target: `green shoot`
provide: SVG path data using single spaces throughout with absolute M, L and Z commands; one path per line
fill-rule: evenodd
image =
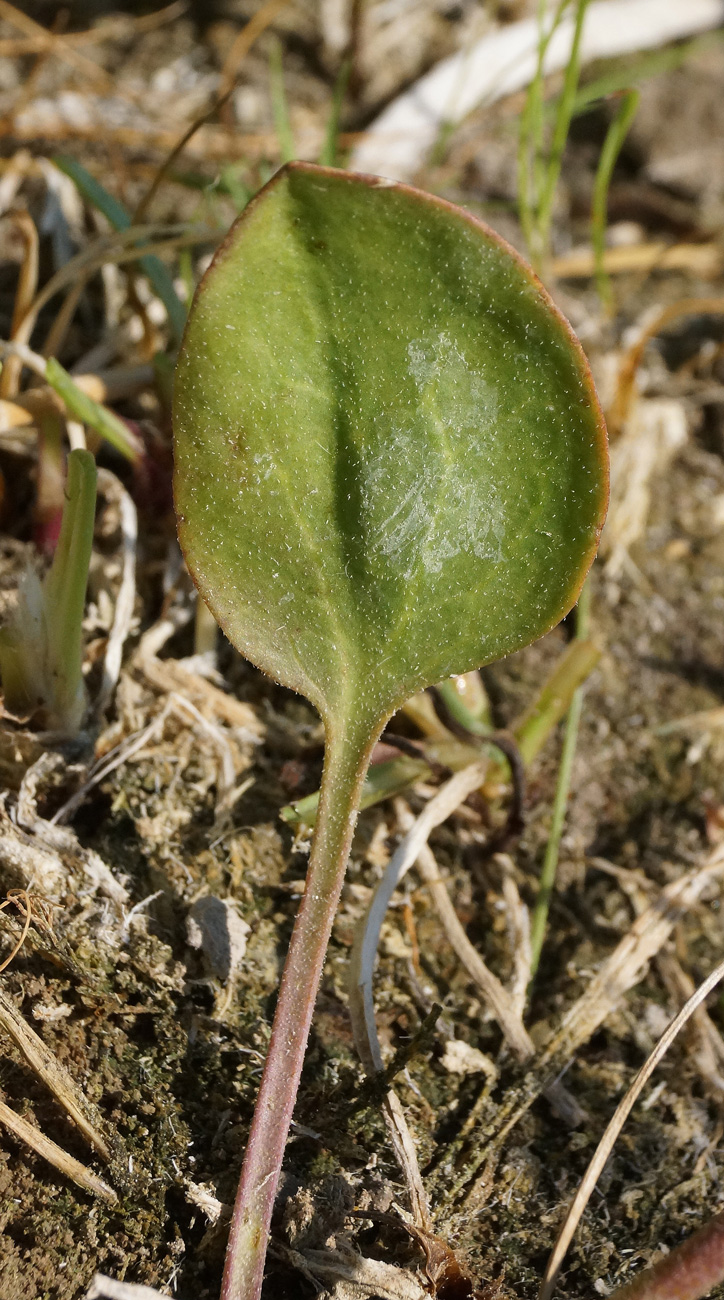
M 610 124 L 599 159 L 595 181 L 592 205 L 592 241 L 594 252 L 596 285 L 604 308 L 609 312 L 614 304 L 610 279 L 606 272 L 604 263 L 607 220 L 608 194 L 614 167 L 637 110 L 640 97 L 638 90 L 629 90 L 622 97 L 616 112 Z
M 9 622 L 0 633 L 0 673 L 3 685 L 5 710 L 18 717 L 32 716 L 46 729 L 72 735 L 80 728 L 87 704 L 82 674 L 82 622 L 92 545 L 96 494 L 96 466 L 92 454 L 76 448 L 68 457 L 67 496 L 58 544 L 52 566 L 42 582 L 32 570 L 25 575 L 18 593 L 18 603 Z
M 242 180 L 239 173 L 241 169 L 239 164 L 229 164 L 222 169 L 217 188 L 220 192 L 227 192 L 236 206 L 238 213 L 241 213 L 253 196 L 253 192 Z
M 281 42 L 275 38 L 271 45 L 269 60 L 270 89 L 272 109 L 280 156 L 282 164 L 293 161 L 296 154 L 287 101 L 284 79 Z
M 561 758 L 554 800 L 551 826 L 539 882 L 538 893 L 531 920 L 531 980 L 535 977 L 540 959 L 558 864 L 561 839 L 563 833 L 583 703 L 583 687 L 578 687 L 573 695 L 566 720 Z M 576 609 L 576 641 L 585 642 L 588 634 L 591 592 L 589 579 L 584 585 Z
M 333 91 L 329 115 L 327 122 L 324 141 L 319 157 L 319 165 L 334 167 L 338 165 L 338 144 L 339 140 L 341 111 L 349 80 L 351 69 L 351 63 L 348 59 L 343 61 L 337 77 Z
M 645 81 L 679 68 L 692 56 L 719 46 L 724 38 L 724 29 L 694 39 L 643 54 L 633 59 L 617 60 L 598 76 L 579 87 L 574 101 L 572 117 L 576 118 L 596 104 L 627 90 L 633 86 L 638 87 Z M 546 105 L 546 112 L 556 116 L 558 100 L 554 99 Z
M 458 690 L 454 679 L 450 679 L 438 685 L 437 690 L 445 706 L 453 719 L 472 735 L 482 737 L 488 736 L 492 728 L 489 723 L 471 709 L 463 698 Z
M 589 0 L 573 0 L 575 13 L 571 52 L 565 73 L 562 93 L 558 99 L 550 144 L 545 143 L 544 80 L 545 58 L 549 44 L 569 5 L 569 0 L 561 0 L 547 29 L 545 25 L 546 15 L 544 2 L 540 0 L 539 11 L 540 34 L 537 69 L 528 92 L 520 126 L 518 156 L 519 215 L 524 234 L 534 265 L 542 270 L 549 259 L 553 208 L 562 162 L 563 154 L 573 114 L 580 73 L 580 48 L 585 16 Z
M 142 451 L 139 442 L 127 424 L 109 408 L 91 398 L 76 385 L 70 375 L 54 357 L 46 361 L 45 376 L 47 382 L 63 401 L 70 415 L 91 428 L 128 460 L 137 461 Z
M 7 343 L 0 341 L 0 359 L 15 355 L 30 369 L 47 383 L 63 401 L 69 416 L 90 427 L 127 459 L 135 463 L 144 449 L 127 424 L 105 405 L 96 401 L 83 391 L 54 357 L 46 359 L 23 344 L 14 342 Z

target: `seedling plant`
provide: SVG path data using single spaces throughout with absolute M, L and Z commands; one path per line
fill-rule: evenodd
M 233 228 L 197 292 L 180 355 L 174 392 L 175 490 L 181 543 L 196 583 L 230 640 L 257 666 L 309 699 L 323 718 L 326 741 L 324 775 L 305 891 L 285 966 L 268 1055 L 233 1216 L 223 1287 L 224 1300 L 251 1300 L 260 1294 L 270 1218 L 324 957 L 342 883 L 370 752 L 390 716 L 415 691 L 508 654 L 553 627 L 574 603 L 595 551 L 608 497 L 604 425 L 585 358 L 567 325 L 531 273 L 500 239 L 465 212 L 407 187 L 305 164 L 290 164 L 256 197 Z

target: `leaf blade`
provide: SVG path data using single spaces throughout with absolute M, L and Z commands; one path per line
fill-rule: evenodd
M 582 350 L 536 279 L 498 237 L 462 210 L 405 187 L 306 164 L 290 164 L 259 194 L 233 228 L 198 292 L 177 371 L 175 413 L 177 448 L 176 491 L 182 544 L 197 582 L 229 636 L 253 662 L 310 698 L 326 718 L 353 707 L 379 719 L 418 688 L 507 654 L 552 627 L 573 604 L 597 544 L 607 498 L 604 424 Z

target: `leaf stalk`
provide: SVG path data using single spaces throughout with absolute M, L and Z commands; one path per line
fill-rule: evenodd
M 362 786 L 371 753 L 385 723 L 378 720 L 373 725 L 356 723 L 338 733 L 328 728 L 319 812 L 304 892 L 283 973 L 270 1044 L 252 1124 L 233 1213 L 220 1300 L 257 1300 L 261 1292 L 269 1227 L 319 983 L 348 860 Z

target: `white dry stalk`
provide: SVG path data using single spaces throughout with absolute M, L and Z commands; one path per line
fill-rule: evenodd
M 160 660 L 152 654 L 144 653 L 147 632 L 134 658 L 134 665 L 153 687 L 167 693 L 174 691 L 187 696 L 215 714 L 219 719 L 235 729 L 240 738 L 249 744 L 258 745 L 264 738 L 264 728 L 257 715 L 250 705 L 233 697 L 179 660 L 169 659 Z M 165 629 L 161 628 L 158 633 L 159 637 L 164 633 Z M 171 631 L 177 630 L 174 626 Z
M 546 1268 L 538 1300 L 549 1300 L 564 1257 L 600 1175 L 631 1110 L 651 1075 L 682 1028 L 711 991 L 724 977 L 724 961 L 714 970 L 671 1022 L 616 1109 L 595 1152 L 569 1210 Z
M 368 1073 L 373 1074 L 383 1068 L 374 1012 L 372 984 L 375 958 L 383 919 L 396 885 L 414 862 L 427 885 L 450 944 L 473 981 L 482 993 L 499 1026 L 508 1045 L 522 1064 L 536 1055 L 535 1046 L 525 1027 L 514 997 L 488 968 L 468 938 L 455 910 L 436 860 L 426 841 L 432 829 L 453 812 L 480 783 L 481 763 L 475 763 L 458 773 L 440 789 L 416 821 L 405 803 L 399 799 L 395 805 L 399 820 L 407 833 L 389 863 L 355 935 L 350 961 L 349 1010 L 356 1047 Z M 568 1124 L 574 1125 L 582 1121 L 584 1114 L 574 1099 L 559 1081 L 546 1087 L 545 1094 Z
M 459 122 L 477 108 L 495 102 L 528 86 L 536 75 L 540 34 L 536 17 L 495 29 L 474 45 L 444 60 L 384 109 L 352 151 L 350 169 L 401 181 L 413 178 L 446 125 Z M 724 0 L 596 0 L 586 11 L 580 53 L 582 65 L 597 59 L 612 58 L 654 48 L 715 28 L 724 20 Z M 568 11 L 548 44 L 543 72 L 548 76 L 568 66 L 574 29 L 574 14 Z
M 426 843 L 418 851 L 415 864 L 429 891 L 451 946 L 490 1007 L 508 1044 L 521 1063 L 535 1054 L 535 1047 L 526 1030 L 514 999 L 497 977 L 491 972 L 471 943 L 458 917 L 434 855 Z M 400 825 L 409 834 L 414 824 L 413 814 L 402 800 L 397 800 L 395 805 Z M 398 850 L 400 852 L 407 840 L 403 840 Z M 390 871 L 394 857 L 386 870 Z M 366 1021 L 367 1033 L 371 1028 Z
M 724 1040 L 705 1007 L 699 1007 L 694 1014 L 691 1027 L 694 1040 L 694 1055 L 697 1066 L 705 1082 L 719 1099 L 724 1091 Z M 682 1006 L 695 992 L 695 983 L 683 968 L 673 951 L 662 950 L 656 957 L 657 968 L 665 987 L 676 1005 Z M 641 878 L 637 872 L 615 867 L 604 859 L 595 858 L 590 861 L 594 866 L 617 879 L 620 887 L 629 899 L 635 915 L 642 915 L 649 903 L 650 881 Z
M 637 400 L 622 435 L 611 447 L 611 501 L 601 543 L 601 554 L 606 557 L 606 574 L 615 579 L 624 567 L 631 546 L 643 535 L 649 514 L 653 479 L 666 473 L 669 465 L 687 441 L 688 432 L 685 410 L 680 400 L 663 399 Z
M 724 1094 L 724 1041 L 717 1027 L 704 1006 L 699 1006 L 694 1012 L 691 1023 L 693 1055 L 702 1078 L 719 1102 Z M 657 968 L 664 984 L 675 1004 L 681 1005 L 696 992 L 694 981 L 672 952 L 662 952 L 657 959 Z
M 116 498 L 119 508 L 122 539 L 122 563 L 121 580 L 116 599 L 113 621 L 109 635 L 105 654 L 101 687 L 95 707 L 97 715 L 103 717 L 110 705 L 119 679 L 122 660 L 123 649 L 131 627 L 136 593 L 136 553 L 138 529 L 137 512 L 133 500 L 115 475 L 102 469 L 99 473 L 99 486 Z
M 515 881 L 513 861 L 508 854 L 500 853 L 495 855 L 495 861 L 502 870 L 502 886 L 509 946 L 513 962 L 513 970 L 509 991 L 516 1014 L 522 1020 L 527 998 L 527 992 L 531 976 L 532 958 L 529 911 L 522 901 Z
M 432 1221 L 428 1201 L 419 1167 L 414 1140 L 407 1123 L 401 1102 L 393 1089 L 389 1089 L 384 1099 L 383 1110 L 397 1160 L 404 1175 L 408 1191 L 413 1221 L 417 1228 L 426 1233 L 432 1232 Z

